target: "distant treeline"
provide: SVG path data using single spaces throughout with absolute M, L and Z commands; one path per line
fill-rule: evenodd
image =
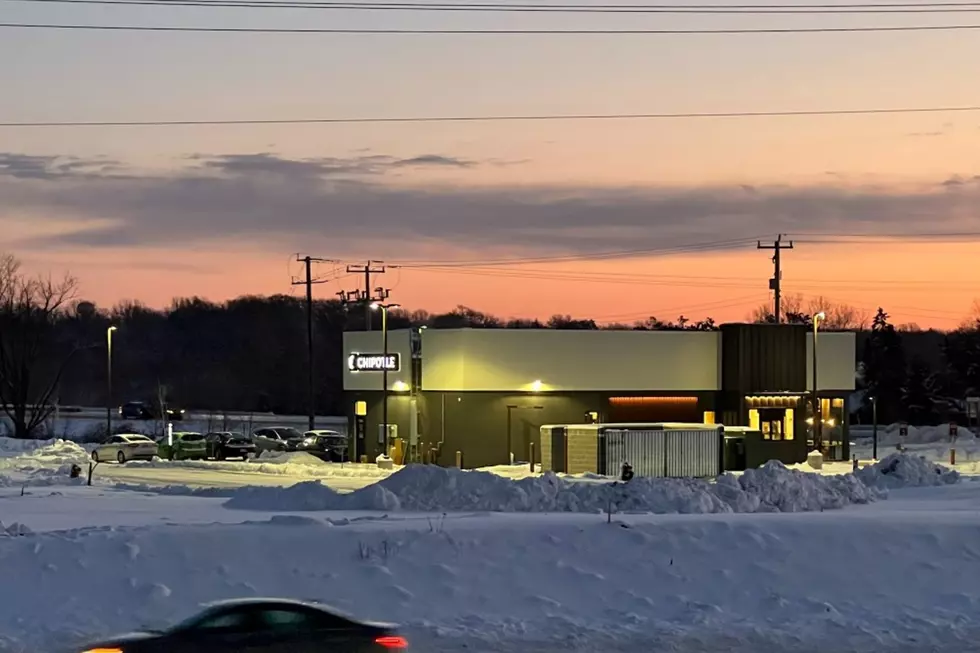
M 168 309 L 156 310 L 136 302 L 124 302 L 108 310 L 75 298 L 76 281 L 70 277 L 56 283 L 23 275 L 15 259 L 0 259 L 0 403 L 17 408 L 4 410 L 22 437 L 34 429 L 29 416 L 48 404 L 98 406 L 107 404 L 107 328 L 113 325 L 113 406 L 130 400 L 159 401 L 193 410 L 224 410 L 304 414 L 307 410 L 307 343 L 305 301 L 293 296 L 245 296 L 218 304 L 197 298 L 176 299 Z M 857 361 L 867 380 L 868 388 L 879 395 L 879 413 L 883 421 L 905 418 L 913 406 L 920 420 L 932 420 L 936 412 L 923 397 L 965 397 L 980 388 L 980 333 L 974 323 L 950 333 L 917 330 L 914 325 L 892 326 L 883 310 L 872 319 L 850 307 L 817 299 L 805 305 L 791 297 L 784 302 L 784 320 L 806 323 L 816 308 L 828 314 L 822 328 L 859 330 Z M 388 318 L 391 329 L 425 325 L 430 328 L 506 328 L 691 330 L 715 330 L 717 324 L 710 318 L 697 321 L 681 316 L 668 321 L 653 317 L 630 324 L 599 325 L 593 320 L 557 315 L 545 321 L 529 319 L 506 320 L 462 306 L 445 314 L 393 310 Z M 333 299 L 314 302 L 314 329 L 317 414 L 342 414 L 342 340 L 344 331 L 366 329 L 364 306 L 346 305 Z M 767 307 L 759 307 L 749 319 L 760 322 L 773 321 Z M 372 329 L 380 330 L 381 315 L 371 311 Z

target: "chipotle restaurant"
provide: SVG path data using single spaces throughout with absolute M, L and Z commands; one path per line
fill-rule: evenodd
M 828 460 L 849 458 L 846 398 L 855 388 L 855 333 L 819 331 L 814 345 L 814 332 L 802 325 L 726 324 L 716 331 L 647 331 L 519 329 L 410 329 L 388 331 L 388 353 L 384 351 L 381 331 L 344 333 L 344 390 L 355 456 L 372 459 L 391 447 L 402 462 L 428 462 L 472 468 L 527 460 L 533 447 L 540 452 L 540 426 L 553 424 L 674 422 L 718 424 L 757 431 L 765 458 L 800 463 L 815 445 L 814 398 L 819 401 L 820 446 Z M 388 427 L 383 426 L 386 401 Z

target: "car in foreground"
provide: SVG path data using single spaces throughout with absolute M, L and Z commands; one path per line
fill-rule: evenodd
M 139 434 L 118 434 L 112 436 L 94 450 L 91 455 L 94 462 L 106 462 L 114 460 L 121 464 L 131 460 L 150 460 L 159 455 L 159 449 L 157 444 L 147 436 Z
M 259 454 L 266 451 L 278 452 L 295 451 L 305 438 L 302 432 L 293 427 L 283 426 L 273 426 L 256 429 L 253 433 L 252 441 L 255 445 Z
M 217 460 L 224 460 L 230 458 L 241 458 L 245 460 L 256 453 L 256 447 L 244 434 L 232 432 L 212 432 L 205 435 L 206 447 L 206 455 Z
M 95 642 L 81 649 L 79 653 L 171 653 L 178 651 L 210 653 L 250 651 L 294 653 L 321 651 L 343 651 L 347 653 L 378 653 L 407 648 L 408 642 L 393 625 L 359 621 L 331 610 L 319 603 L 279 599 L 240 599 L 211 604 L 198 614 L 167 630 L 138 632 Z
M 161 457 L 171 460 L 204 460 L 207 456 L 207 446 L 204 435 L 196 432 L 172 432 L 172 446 L 167 443 L 167 437 L 163 436 L 158 442 Z
M 313 430 L 304 433 L 305 438 L 298 446 L 298 450 L 305 452 L 327 462 L 337 462 L 341 463 L 349 461 L 349 442 L 347 436 L 337 431 L 331 430 Z

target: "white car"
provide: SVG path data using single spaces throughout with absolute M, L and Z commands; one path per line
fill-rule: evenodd
M 92 452 L 92 459 L 96 462 L 106 462 L 114 460 L 121 464 L 131 460 L 150 460 L 158 455 L 158 445 L 152 440 L 146 436 L 138 434 L 118 434 L 111 437 Z

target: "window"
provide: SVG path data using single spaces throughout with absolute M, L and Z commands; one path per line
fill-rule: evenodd
M 763 408 L 758 410 L 758 427 L 764 440 L 779 441 L 792 440 L 794 435 L 794 428 L 793 413 L 792 409 L 778 408 Z

